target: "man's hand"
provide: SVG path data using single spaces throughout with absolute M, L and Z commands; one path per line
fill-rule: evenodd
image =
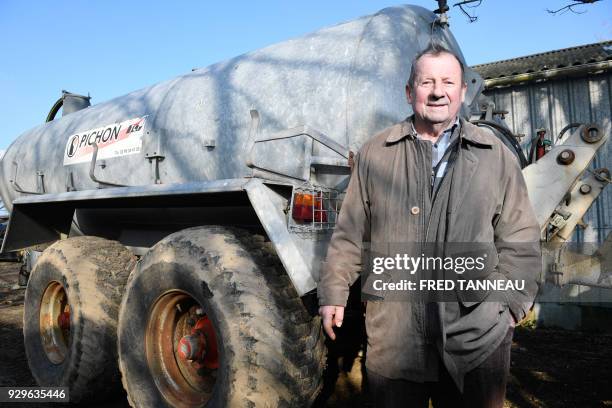
M 324 330 L 331 339 L 335 341 L 336 336 L 333 330 L 333 326 L 341 327 L 343 319 L 345 307 L 341 306 L 321 306 L 319 309 L 319 313 L 322 318 L 323 322 L 323 326 Z

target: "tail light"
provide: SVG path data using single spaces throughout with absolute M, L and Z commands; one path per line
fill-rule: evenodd
M 313 194 L 298 192 L 294 193 L 294 199 L 292 213 L 292 217 L 295 221 L 302 222 L 327 222 L 327 213 L 323 207 L 323 200 L 321 192 L 317 192 Z

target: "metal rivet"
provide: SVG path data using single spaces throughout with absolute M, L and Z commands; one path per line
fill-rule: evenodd
M 573 151 L 568 149 L 566 149 L 559 153 L 557 157 L 558 164 L 559 163 L 563 165 L 567 165 L 571 164 L 574 160 L 575 159 L 575 155 Z
M 588 184 L 584 184 L 580 186 L 580 189 L 579 189 L 582 194 L 589 194 L 591 191 L 591 186 Z
M 415 206 L 410 209 L 412 210 L 410 210 L 413 215 L 418 215 L 420 211 L 419 207 Z

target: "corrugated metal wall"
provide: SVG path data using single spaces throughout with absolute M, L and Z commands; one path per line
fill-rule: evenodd
M 556 136 L 568 124 L 574 122 L 586 123 L 591 122 L 597 123 L 607 135 L 611 133 L 612 99 L 612 74 L 608 73 L 581 78 L 571 78 L 489 90 L 484 93 L 493 99 L 497 109 L 505 110 L 509 112 L 505 119 L 508 125 L 515 134 L 526 134 L 521 143 L 527 148 L 537 128 L 547 128 L 547 137 Z M 612 230 L 612 186 L 609 186 L 598 199 L 583 219 L 589 226 L 583 230 L 579 228 L 573 237 L 576 242 L 602 242 Z M 606 167 L 612 170 L 612 144 L 609 140 L 600 150 L 591 168 Z

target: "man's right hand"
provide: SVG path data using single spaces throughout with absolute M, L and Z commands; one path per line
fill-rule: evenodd
M 323 322 L 323 327 L 328 336 L 333 340 L 335 340 L 336 336 L 333 330 L 333 326 L 341 327 L 344 315 L 344 306 L 321 306 L 319 309 L 319 313 L 322 318 Z

